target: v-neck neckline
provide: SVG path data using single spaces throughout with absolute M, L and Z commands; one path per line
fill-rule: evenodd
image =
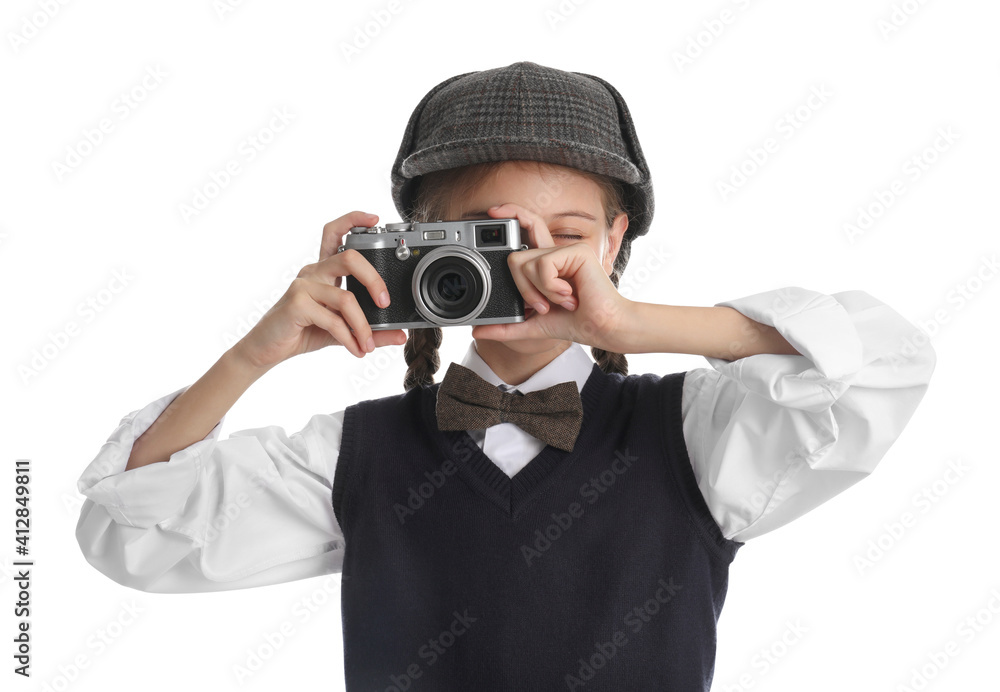
M 475 492 L 489 500 L 514 520 L 531 504 L 579 457 L 594 447 L 594 439 L 600 426 L 594 423 L 594 415 L 599 422 L 603 417 L 603 405 L 607 400 L 602 395 L 607 384 L 607 375 L 593 362 L 591 372 L 580 393 L 583 409 L 581 429 L 571 453 L 548 444 L 511 478 L 488 457 L 466 430 L 443 431 L 438 428 L 435 407 L 440 382 L 428 389 L 424 402 L 425 421 L 442 454 L 457 466 L 457 472 Z

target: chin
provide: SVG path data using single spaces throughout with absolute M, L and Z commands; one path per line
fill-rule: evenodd
M 505 346 L 516 353 L 524 355 L 533 355 L 543 353 L 551 350 L 561 344 L 561 340 L 549 338 L 547 339 L 529 339 L 501 342 Z

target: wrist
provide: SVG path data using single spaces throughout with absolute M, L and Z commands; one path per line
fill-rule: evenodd
M 220 357 L 220 363 L 238 379 L 250 384 L 274 367 L 274 364 L 264 366 L 256 364 L 252 359 L 248 357 L 240 346 L 242 342 L 238 342 L 228 350 Z
M 774 328 L 754 321 L 733 308 L 717 306 L 710 307 L 678 306 L 628 301 L 615 337 L 615 348 L 609 349 L 621 353 L 682 353 L 732 360 L 759 353 L 793 354 L 797 353 Z
M 601 330 L 602 337 L 596 347 L 603 350 L 616 353 L 626 354 L 635 352 L 637 331 L 640 327 L 637 315 L 639 304 L 620 295 L 614 306 L 610 311 L 610 315 L 605 324 L 605 328 Z
M 709 331 L 704 309 L 627 300 L 614 339 L 614 351 L 624 354 L 663 353 L 701 353 L 704 346 L 702 342 Z

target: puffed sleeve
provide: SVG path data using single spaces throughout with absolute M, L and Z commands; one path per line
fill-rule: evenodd
M 296 580 L 341 571 L 345 541 L 332 508 L 332 480 L 340 442 L 343 412 L 314 415 L 301 431 L 289 435 L 278 425 L 239 431 L 224 440 L 218 439 L 225 417 L 204 438 L 174 453 L 168 460 L 125 471 L 134 442 L 187 386 L 125 416 L 77 481 L 77 488 L 85 497 L 75 534 L 86 561 L 116 582 L 142 591 L 168 593 L 232 590 Z
M 682 398 L 683 427 L 690 458 L 701 492 L 726 537 L 741 541 L 761 535 L 796 519 L 870 474 L 905 427 L 925 393 L 937 359 L 927 336 L 894 310 L 864 291 L 854 290 L 828 295 L 797 287 L 788 287 L 715 304 L 730 307 L 758 322 L 772 326 L 802 355 L 758 354 L 732 360 L 706 357 L 712 367 L 687 371 Z

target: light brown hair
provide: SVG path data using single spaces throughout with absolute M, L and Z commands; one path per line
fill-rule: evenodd
M 450 218 L 454 202 L 463 198 L 478 188 L 489 176 L 498 174 L 504 162 L 488 162 L 428 173 L 420 178 L 417 187 L 413 211 L 408 221 L 425 222 Z M 405 391 L 420 385 L 434 384 L 433 374 L 440 368 L 439 348 L 442 341 L 442 329 L 438 327 L 410 329 L 403 353 L 408 367 L 404 380 Z M 623 184 L 610 177 L 572 168 L 574 173 L 592 180 L 600 189 L 605 216 L 603 220 L 606 231 L 610 231 L 616 217 L 625 211 Z M 591 347 L 591 352 L 599 367 L 606 373 L 629 374 L 625 355 Z M 625 234 L 622 239 L 610 278 L 616 288 L 629 258 L 631 239 Z M 539 172 L 553 168 L 542 162 L 530 162 L 537 164 Z

